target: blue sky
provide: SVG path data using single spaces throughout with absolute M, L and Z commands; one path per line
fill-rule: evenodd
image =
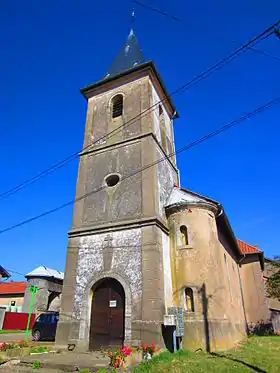
M 1 1 L 0 22 L 0 43 L 1 47 L 0 70 L 1 93 L 0 108 L 0 139 L 1 193 L 59 161 L 82 147 L 86 108 L 86 102 L 79 92 L 79 89 L 101 78 L 129 33 L 132 3 L 126 0 L 101 2 L 91 1 Z M 178 156 L 182 186 L 220 201 L 224 206 L 236 236 L 252 244 L 256 243 L 271 257 L 280 253 L 278 236 L 280 203 L 279 194 L 280 172 L 279 127 L 280 105 Z M 134 29 L 145 58 L 154 60 L 170 93 L 237 48 L 235 42 L 244 43 L 276 21 L 280 13 L 280 2 L 276 0 L 237 0 L 233 2 L 219 0 L 196 2 L 146 0 L 146 3 L 183 18 L 185 23 L 176 22 L 135 5 L 136 20 Z M 183 94 L 173 97 L 181 117 L 174 125 L 177 148 L 279 96 L 280 92 L 280 60 L 269 58 L 249 50 L 236 60 Z M 67 242 L 67 231 L 71 228 L 72 206 L 25 226 L 0 235 L 1 265 L 24 274 L 41 264 L 64 271 Z M 14 195 L 0 201 L 0 230 L 74 198 L 78 163 L 76 161 Z M 280 40 L 272 37 L 258 45 L 258 48 L 280 58 Z

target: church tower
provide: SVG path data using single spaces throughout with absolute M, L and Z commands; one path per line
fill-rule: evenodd
M 76 349 L 87 350 L 109 345 L 125 343 L 135 345 L 154 342 L 158 345 L 163 345 L 161 326 L 168 307 L 173 305 L 168 228 L 164 209 L 173 188 L 179 182 L 174 156 L 164 158 L 174 152 L 173 121 L 177 116 L 173 103 L 153 62 L 145 61 L 132 29 L 126 42 L 119 52 L 103 79 L 80 90 L 88 102 L 83 150 L 80 155 L 80 160 L 72 228 L 69 232 L 68 248 L 60 316 L 56 339 L 56 345 L 76 344 Z

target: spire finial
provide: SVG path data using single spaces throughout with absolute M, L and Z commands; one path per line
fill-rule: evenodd
M 131 30 L 133 26 L 135 21 L 135 12 L 134 8 L 132 8 L 131 19 Z

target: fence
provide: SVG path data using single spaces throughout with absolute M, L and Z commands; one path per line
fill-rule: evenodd
M 279 312 L 275 311 L 272 311 L 272 323 L 274 330 L 275 333 L 279 335 L 280 335 L 280 312 L 278 311 Z
M 3 329 L 10 330 L 25 330 L 27 325 L 28 315 L 28 313 L 24 313 L 6 312 L 4 321 L 3 325 Z M 35 321 L 36 315 L 32 313 L 30 323 L 30 330 L 33 326 Z

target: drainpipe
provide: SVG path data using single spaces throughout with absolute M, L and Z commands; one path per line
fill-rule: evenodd
M 243 256 L 237 263 L 238 263 L 238 274 L 240 286 L 241 294 L 242 304 L 244 315 L 245 322 L 245 326 L 247 334 L 248 334 L 249 329 L 248 328 L 248 324 L 246 314 L 245 304 L 244 300 L 244 296 L 243 292 L 242 283 L 240 272 L 239 266 L 244 259 L 245 259 L 246 255 L 244 253 Z

